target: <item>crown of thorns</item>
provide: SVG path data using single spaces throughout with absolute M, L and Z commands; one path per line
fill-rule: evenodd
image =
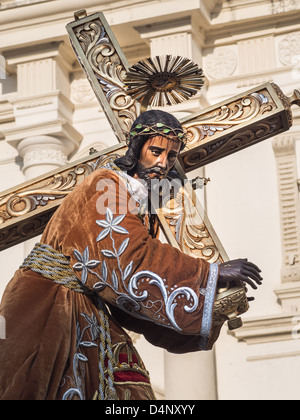
M 152 137 L 156 135 L 160 135 L 174 141 L 175 140 L 181 141 L 185 147 L 187 140 L 187 135 L 182 129 L 169 127 L 162 123 L 157 123 L 151 126 L 139 124 L 132 128 L 129 134 L 128 142 L 132 141 L 135 137 L 140 136 L 145 136 Z

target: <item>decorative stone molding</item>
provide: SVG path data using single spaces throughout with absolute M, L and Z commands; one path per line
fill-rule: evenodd
M 278 299 L 278 301 L 282 307 L 283 313 L 291 313 L 300 314 L 300 281 L 294 281 L 289 283 L 285 283 L 279 288 L 274 291 Z
M 239 71 L 241 75 L 255 74 L 257 78 L 260 73 L 273 71 L 276 67 L 275 43 L 273 35 L 254 38 L 250 38 L 237 41 L 238 46 L 239 64 Z
M 298 0 L 272 0 L 272 12 L 273 14 L 277 14 L 291 11 L 297 9 L 297 5 L 299 5 Z
M 295 56 L 300 56 L 300 32 L 295 32 L 293 33 L 288 34 L 279 42 L 278 49 L 279 61 L 285 66 L 290 66 L 296 63 L 294 62 Z
M 283 254 L 282 277 L 282 282 L 300 281 L 300 219 L 299 195 L 297 185 L 297 166 L 296 157 L 295 140 L 293 136 L 288 135 L 274 138 L 273 143 L 273 148 L 276 159 L 278 178 L 279 198 L 281 225 L 282 248 Z
M 23 166 L 22 170 L 25 175 L 26 179 L 29 179 L 56 168 L 67 165 L 67 157 L 74 148 L 72 143 L 66 139 L 61 139 L 51 136 L 34 136 L 34 137 L 22 139 L 18 145 L 18 150 L 20 155 L 23 159 Z
M 140 34 L 142 39 L 147 40 L 150 44 L 151 56 L 170 54 L 175 55 L 179 55 L 191 59 L 201 65 L 202 59 L 202 54 L 201 49 L 199 46 L 199 40 L 202 38 L 198 28 L 196 28 L 192 21 L 191 17 L 186 17 L 179 20 L 164 22 L 135 28 Z
M 67 164 L 67 156 L 60 150 L 44 149 L 39 150 L 32 150 L 27 152 L 24 156 L 23 163 L 24 163 L 23 170 L 24 172 L 30 166 L 47 164 L 59 166 L 63 166 Z M 41 139 L 35 139 L 40 140 Z
M 237 57 L 236 53 L 234 49 L 230 47 L 221 47 L 213 49 L 208 49 L 204 51 L 204 71 L 207 76 L 213 79 L 223 79 L 231 76 L 234 74 L 237 67 Z
M 261 75 L 261 77 L 250 77 L 246 79 L 242 78 L 237 82 L 237 88 L 244 88 L 242 89 L 253 87 L 251 86 L 256 86 L 265 83 L 270 83 L 274 82 L 274 77 L 268 74 L 266 75 Z
M 97 102 L 97 100 L 93 91 L 90 85 L 90 84 L 84 75 L 83 75 L 81 71 L 80 74 L 76 74 L 73 79 L 71 83 L 70 90 L 71 88 L 71 101 L 77 105 L 89 104 L 93 101 Z

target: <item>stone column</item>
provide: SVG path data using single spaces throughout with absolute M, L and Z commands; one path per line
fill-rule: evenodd
M 22 170 L 26 180 L 28 180 L 44 174 L 67 164 L 69 154 L 74 150 L 74 146 L 69 139 L 60 139 L 53 136 L 43 135 L 24 138 L 18 145 L 18 150 L 20 155 L 23 159 L 23 166 Z
M 165 400 L 217 400 L 216 371 L 214 352 L 210 351 L 211 352 L 201 352 L 179 355 L 165 352 Z

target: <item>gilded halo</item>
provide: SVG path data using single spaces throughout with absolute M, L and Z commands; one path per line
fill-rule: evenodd
M 124 81 L 127 94 L 138 101 L 142 103 L 142 108 L 149 106 L 158 107 L 162 106 L 175 105 L 195 95 L 202 87 L 204 83 L 204 77 L 202 69 L 186 57 L 167 55 L 165 56 L 157 56 L 140 61 L 132 66 L 128 71 Z

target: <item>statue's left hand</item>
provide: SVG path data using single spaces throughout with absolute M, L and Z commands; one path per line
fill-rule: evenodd
M 223 287 L 233 282 L 237 281 L 241 281 L 251 286 L 253 289 L 257 289 L 257 285 L 261 285 L 263 279 L 260 274 L 261 270 L 254 264 L 250 262 L 246 259 L 237 259 L 235 260 L 231 260 L 220 264 L 219 269 L 219 273 L 218 286 Z

